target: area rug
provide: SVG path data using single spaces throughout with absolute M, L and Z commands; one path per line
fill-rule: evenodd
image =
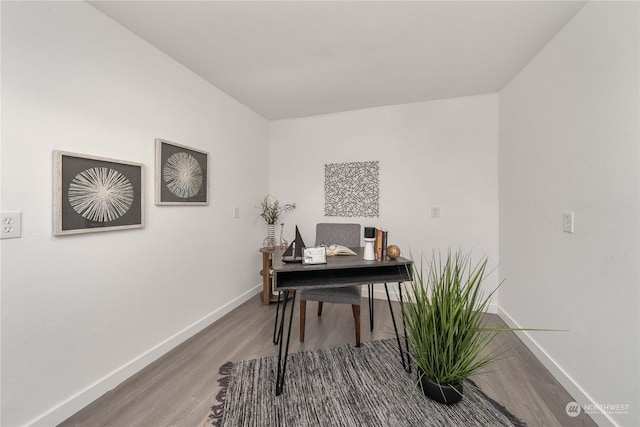
M 346 346 L 289 354 L 283 393 L 275 397 L 275 383 L 277 360 L 276 356 L 225 364 L 220 371 L 222 377 L 219 381 L 222 388 L 209 416 L 212 424 L 219 427 L 260 427 L 269 426 L 290 427 L 313 426 L 412 426 L 524 426 L 525 424 L 487 396 L 471 382 L 464 382 L 464 400 L 452 406 L 443 405 L 424 397 L 420 389 L 416 387 L 416 373 L 406 373 L 401 365 L 396 340 L 364 342 L 361 347 Z

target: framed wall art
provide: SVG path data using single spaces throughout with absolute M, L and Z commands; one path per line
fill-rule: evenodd
M 58 235 L 108 231 L 144 227 L 144 168 L 142 164 L 56 150 L 54 154 L 53 234 Z
M 354 162 L 325 164 L 325 179 L 324 183 L 325 197 L 325 216 L 358 217 L 379 217 L 379 162 L 374 160 L 369 162 Z
M 156 205 L 208 205 L 208 153 L 197 149 L 188 147 L 161 139 L 156 139 L 156 161 L 155 182 L 156 186 L 155 197 Z

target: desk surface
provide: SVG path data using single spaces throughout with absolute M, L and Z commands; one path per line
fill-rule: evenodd
M 316 288 L 337 287 L 353 285 L 363 285 L 373 283 L 387 283 L 409 281 L 412 277 L 412 261 L 401 257 L 395 260 L 381 261 L 370 261 L 362 259 L 364 248 L 353 248 L 358 255 L 350 255 L 328 256 L 326 264 L 314 264 L 286 263 L 282 261 L 282 251 L 275 250 L 272 258 L 273 280 L 273 289 L 277 291 L 288 290 L 297 290 L 303 288 Z

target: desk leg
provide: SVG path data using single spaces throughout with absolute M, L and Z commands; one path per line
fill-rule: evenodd
M 279 336 L 277 335 L 278 325 L 278 320 L 280 303 L 282 295 L 282 294 L 281 290 L 278 294 L 277 307 L 274 325 L 273 340 L 274 345 L 275 344 L 279 344 L 278 343 Z
M 407 367 L 406 371 L 410 373 L 411 373 L 411 368 L 409 352 L 409 348 L 408 337 L 406 331 L 406 326 L 404 316 L 402 316 L 403 330 L 404 335 L 405 339 L 405 345 L 407 361 Z M 405 302 L 403 302 L 402 289 L 402 282 L 398 282 L 399 294 L 400 301 L 401 305 Z
M 405 335 L 406 351 L 402 349 L 401 341 L 398 330 L 389 294 L 388 287 L 387 283 L 384 283 L 385 290 L 392 319 L 395 333 L 403 367 L 407 372 L 411 372 L 411 368 L 410 363 L 408 345 L 408 340 L 406 336 L 406 329 L 404 329 L 404 318 L 403 321 L 403 327 Z M 401 282 L 399 282 L 400 294 L 401 303 L 402 303 Z M 405 353 L 406 355 L 406 362 L 405 359 Z
M 373 293 L 373 284 L 369 284 L 368 287 L 369 312 L 370 322 L 370 331 L 372 332 L 374 328 L 374 314 Z
M 278 364 L 276 382 L 276 396 L 282 394 L 286 369 L 286 366 L 289 348 L 290 339 L 295 301 L 296 292 L 294 289 L 291 301 L 291 309 L 290 313 L 284 357 L 282 353 L 283 347 L 284 324 L 287 316 L 285 316 L 289 297 L 289 291 L 284 291 L 284 298 L 279 330 L 277 339 L 279 343 Z

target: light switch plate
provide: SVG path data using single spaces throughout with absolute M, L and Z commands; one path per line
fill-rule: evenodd
M 574 213 L 572 212 L 564 212 L 563 215 L 563 231 L 569 233 L 574 233 Z

